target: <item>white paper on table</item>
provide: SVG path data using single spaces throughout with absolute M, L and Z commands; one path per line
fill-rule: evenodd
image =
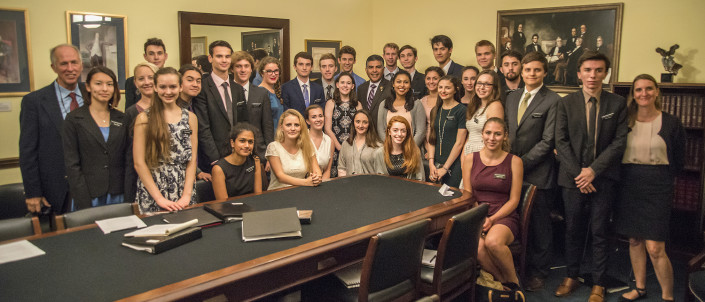
M 26 240 L 22 240 L 20 241 L 0 245 L 0 264 L 21 260 L 43 255 L 47 253 L 37 247 L 33 244 Z
M 160 224 L 154 225 L 138 230 L 128 233 L 123 236 L 127 237 L 137 237 L 160 236 L 168 236 L 172 234 L 193 226 L 194 226 L 198 223 L 198 219 L 194 219 L 180 224 Z
M 439 190 L 439 193 L 444 196 L 453 196 L 454 193 L 447 184 L 443 184 Z
M 135 215 L 99 220 L 95 222 L 103 232 L 105 234 L 113 232 L 133 228 L 143 228 L 147 225 L 139 218 Z

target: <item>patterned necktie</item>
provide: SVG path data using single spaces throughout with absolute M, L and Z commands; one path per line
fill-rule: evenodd
M 249 98 L 247 89 L 245 88 L 243 88 L 244 92 L 244 95 L 247 102 Z
M 307 86 L 308 86 L 307 84 L 303 84 L 303 95 L 305 103 L 305 107 L 307 108 L 308 107 L 310 102 L 309 98 L 309 94 Z
M 229 90 L 229 86 L 227 82 L 224 82 L 220 85 L 223 87 L 224 91 L 225 103 L 225 107 L 228 115 L 228 119 L 231 125 L 233 124 L 233 117 L 232 100 L 230 96 Z
M 78 108 L 79 108 L 79 104 L 78 104 L 76 96 L 78 96 L 73 92 L 72 91 L 69 95 L 71 99 L 70 107 L 70 111 L 72 111 Z
M 371 110 L 372 108 L 373 100 L 375 95 L 375 91 L 377 86 L 378 85 L 372 84 L 370 86 L 370 93 L 369 93 L 367 102 L 368 104 L 368 110 Z
M 530 99 L 531 95 L 531 94 L 527 92 L 521 102 L 520 101 L 517 117 L 517 124 L 518 126 L 528 106 L 528 100 Z
M 327 86 L 326 91 L 326 96 L 327 100 L 333 99 L 332 92 L 332 86 Z

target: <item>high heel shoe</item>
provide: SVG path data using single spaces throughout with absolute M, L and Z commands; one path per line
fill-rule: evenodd
M 646 297 L 647 295 L 647 289 L 637 288 L 632 289 L 638 293 L 637 297 L 633 299 L 630 299 L 623 296 L 625 295 L 620 296 L 619 302 L 627 302 L 636 301 Z M 626 292 L 628 293 L 632 292 L 630 291 L 631 292 Z

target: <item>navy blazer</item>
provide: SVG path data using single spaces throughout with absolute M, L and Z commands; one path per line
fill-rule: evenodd
M 459 79 L 462 79 L 462 69 L 465 67 L 452 61 L 448 71 L 448 75 L 450 75 L 454 76 Z
M 105 141 L 102 133 L 91 115 L 88 106 L 83 106 L 69 113 L 63 125 L 63 146 L 67 173 L 71 196 L 77 209 L 91 208 L 91 199 L 109 194 L 114 195 L 123 194 L 124 190 L 126 164 L 127 130 L 129 126 L 126 121 L 125 114 L 116 109 L 110 109 L 109 133 L 107 142 Z
M 556 163 L 553 151 L 555 147 L 555 128 L 556 106 L 560 96 L 544 85 L 536 94 L 525 111 L 521 121 L 517 124 L 518 109 L 524 89 L 513 92 L 508 95 L 505 108 L 505 118 L 509 132 L 510 153 L 521 157 L 524 167 L 524 181 L 532 184 L 541 189 L 550 189 L 556 187 Z
M 595 160 L 590 164 L 586 163 L 583 157 L 584 150 L 587 143 L 587 124 L 583 91 L 579 90 L 564 97 L 558 102 L 556 114 L 556 130 L 555 134 L 557 157 L 560 162 L 558 180 L 558 186 L 569 188 L 576 188 L 574 178 L 580 174 L 582 168 L 589 166 L 595 171 L 596 180 L 604 178 L 619 182 L 620 163 L 626 147 L 628 128 L 627 119 L 626 102 L 624 98 L 618 95 L 604 91 L 601 92 L 598 115 L 596 121 Z
M 39 90 L 30 93 L 24 96 L 21 103 L 20 122 L 19 159 L 26 198 L 45 197 L 50 204 L 54 213 L 65 213 L 68 189 L 62 144 L 61 131 L 64 121 L 56 94 L 53 81 L 51 84 Z M 84 84 L 78 83 L 83 96 L 86 96 Z
M 295 78 L 285 83 L 281 86 L 281 93 L 284 109 L 285 110 L 290 109 L 294 109 L 300 112 L 305 117 L 306 107 L 302 89 L 297 78 Z M 310 97 L 309 105 L 317 104 L 325 108 L 325 98 L 322 86 L 309 80 L 310 85 L 309 89 Z

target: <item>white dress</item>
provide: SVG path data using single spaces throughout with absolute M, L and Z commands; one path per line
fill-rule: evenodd
M 487 119 L 487 116 L 485 111 L 485 107 L 479 108 L 472 118 L 466 121 L 466 127 L 468 131 L 468 137 L 465 145 L 463 154 L 466 155 L 476 152 L 480 151 L 484 145 L 482 139 L 482 129 Z
M 322 173 L 323 173 L 328 165 L 329 161 L 331 160 L 330 155 L 330 149 L 332 142 L 331 138 L 327 134 L 323 133 L 322 138 L 321 144 L 316 150 L 316 157 Z M 315 149 L 315 144 L 312 139 L 311 141 Z
M 303 156 L 302 150 L 299 149 L 296 154 L 290 154 L 277 140 L 268 145 L 265 155 L 268 159 L 272 156 L 279 157 L 282 167 L 284 173 L 289 176 L 302 179 L 306 178 L 307 171 Z M 285 184 L 278 181 L 276 174 L 272 172 L 270 175 L 271 178 L 268 190 L 271 190 L 291 186 L 290 184 Z

